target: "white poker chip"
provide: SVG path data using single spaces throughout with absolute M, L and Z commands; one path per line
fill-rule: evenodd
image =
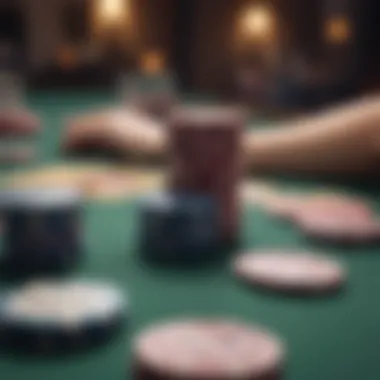
M 237 277 L 253 285 L 257 285 L 265 288 L 282 292 L 309 293 L 322 293 L 339 289 L 345 283 L 346 277 L 346 271 L 342 264 L 335 260 L 321 254 L 303 252 L 281 251 L 273 251 L 249 252 L 238 257 L 233 264 L 234 271 Z
M 81 192 L 77 189 L 69 187 L 64 188 L 62 187 L 58 187 L 54 188 L 35 188 L 27 190 L 25 189 L 18 189 L 4 190 L 0 192 L 0 207 L 3 209 L 13 209 L 17 208 L 29 210 L 45 210 L 53 208 L 66 208 L 81 205 L 83 198 Z
M 30 325 L 37 324 L 44 324 L 53 325 L 59 328 L 77 328 L 84 327 L 89 323 L 105 324 L 125 312 L 127 304 L 125 298 L 117 288 L 109 284 L 83 280 L 79 281 L 73 281 L 62 282 L 46 281 L 32 282 L 19 289 L 8 294 L 2 304 L 1 313 L 6 320 Z

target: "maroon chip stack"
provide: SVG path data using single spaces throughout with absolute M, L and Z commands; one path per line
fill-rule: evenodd
M 238 241 L 239 222 L 239 213 L 238 184 L 241 173 L 241 155 L 240 142 L 245 119 L 244 114 L 240 109 L 232 107 L 224 107 L 204 106 L 200 107 L 193 106 L 176 109 L 172 114 L 170 120 L 170 149 L 172 169 L 170 181 L 172 190 L 183 192 L 195 192 L 212 195 L 216 199 L 220 210 L 221 230 L 222 243 L 233 244 Z

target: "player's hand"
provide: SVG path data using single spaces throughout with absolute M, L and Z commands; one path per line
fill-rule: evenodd
M 161 156 L 165 151 L 164 147 L 166 139 L 164 128 L 160 123 L 132 109 L 119 109 L 106 110 L 95 113 L 79 116 L 68 121 L 63 142 L 63 148 L 65 152 L 73 153 L 88 149 L 118 153 L 124 156 L 130 156 L 153 157 Z

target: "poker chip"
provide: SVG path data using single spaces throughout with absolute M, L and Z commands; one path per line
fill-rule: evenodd
M 9 175 L 6 179 L 5 184 L 7 189 L 11 188 L 19 190 L 34 190 L 36 191 L 50 189 L 54 190 L 61 189 L 76 189 L 83 192 L 88 183 L 111 170 L 114 171 L 113 167 L 108 165 L 95 163 L 91 164 L 79 164 L 77 161 L 75 164 L 53 165 L 49 165 L 33 169 L 21 170 Z
M 380 224 L 376 219 L 370 207 L 365 203 L 359 200 L 335 196 L 331 196 L 323 197 L 323 196 L 312 198 L 307 201 L 292 213 L 293 221 L 296 225 L 307 237 L 321 241 L 352 244 L 359 243 L 357 244 L 370 243 L 380 241 Z
M 322 213 L 308 214 L 301 214 L 297 216 L 296 223 L 300 230 L 306 237 L 323 242 L 352 245 L 361 244 L 367 244 L 380 242 L 380 221 L 363 217 L 353 215 L 349 216 L 333 215 L 321 212 Z
M 84 253 L 81 228 L 82 204 L 82 197 L 79 191 L 69 188 L 57 188 L 55 189 L 9 190 L 0 192 L 0 208 L 3 220 L 3 244 L 2 261 L 3 269 L 10 274 L 19 274 L 26 275 L 67 271 L 80 261 Z
M 0 305 L 0 337 L 5 346 L 11 348 L 32 353 L 54 353 L 70 351 L 85 348 L 108 341 L 119 330 L 126 315 L 127 301 L 118 289 L 111 284 L 86 280 L 68 281 L 41 280 L 41 281 L 29 283 L 4 295 Z
M 331 194 L 332 195 L 310 197 L 305 199 L 303 203 L 299 205 L 298 210 L 295 210 L 295 218 L 302 217 L 306 217 L 307 213 L 312 215 L 324 213 L 332 215 L 336 215 L 349 218 L 353 217 L 370 219 L 373 214 L 371 208 L 364 202 L 360 200 Z
M 303 195 L 279 195 L 268 200 L 265 205 L 268 212 L 273 215 L 279 218 L 293 222 L 295 222 L 299 219 L 309 218 L 312 219 L 315 215 L 319 215 L 323 214 L 332 216 L 339 215 L 343 217 L 352 217 L 354 216 L 368 218 L 372 217 L 372 212 L 369 206 L 364 202 L 360 200 L 343 196 L 332 194 L 328 194 L 324 195 L 307 196 Z
M 0 110 L 0 136 L 11 135 L 32 135 L 38 133 L 40 128 L 40 123 L 37 117 L 27 110 L 22 108 L 16 109 L 4 109 Z
M 7 190 L 0 192 L 0 209 L 5 210 L 19 209 L 26 210 L 24 209 L 36 210 L 58 208 L 63 208 L 74 205 L 78 205 L 82 200 L 82 195 L 77 189 L 69 188 L 59 188 L 39 189 L 35 188 L 30 190 L 18 189 Z
M 238 257 L 233 264 L 233 268 L 236 276 L 247 283 L 275 291 L 305 294 L 313 294 L 324 293 L 340 289 L 346 281 L 346 272 L 344 267 L 338 262 L 324 255 L 305 252 L 279 251 L 249 252 Z
M 143 332 L 136 339 L 134 347 L 134 362 L 135 366 L 134 379 L 139 380 L 167 379 L 178 380 L 207 380 L 211 379 L 226 380 L 244 380 L 248 379 L 263 380 L 269 379 L 277 380 L 281 379 L 284 370 L 285 354 L 285 346 L 276 336 L 260 327 L 246 325 L 236 321 L 211 320 L 194 320 L 173 322 L 155 326 Z
M 34 189 L 37 191 L 42 188 L 46 189 L 69 188 L 76 188 L 83 196 L 86 200 L 95 201 L 117 201 L 142 194 L 162 187 L 164 181 L 164 177 L 161 171 L 149 169 L 145 166 L 121 168 L 117 165 L 86 164 L 80 165 L 70 165 L 48 166 L 42 169 L 21 171 L 7 177 L 4 182 L 6 188 L 9 189 L 30 190 Z
M 220 245 L 219 240 L 219 230 L 218 215 L 215 203 L 213 199 L 202 194 L 188 193 L 161 192 L 148 195 L 140 200 L 139 215 L 139 245 L 142 256 L 146 259 L 159 263 L 192 263 L 213 259 L 217 253 Z
M 128 170 L 117 168 L 109 168 L 108 170 L 93 176 L 86 184 L 84 191 L 91 200 L 102 201 L 118 201 L 130 197 L 141 196 L 142 193 L 146 193 L 156 188 L 160 188 L 163 181 L 161 173 L 144 169 L 138 170 Z

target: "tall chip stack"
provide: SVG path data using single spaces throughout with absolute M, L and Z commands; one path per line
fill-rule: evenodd
M 233 246 L 238 244 L 240 211 L 238 193 L 238 185 L 242 167 L 241 138 L 245 121 L 245 114 L 238 108 L 231 107 L 197 106 L 188 106 L 176 109 L 170 117 L 169 140 L 170 149 L 171 171 L 169 182 L 172 191 L 200 193 L 211 196 L 216 200 L 220 221 L 220 238 L 223 246 Z

